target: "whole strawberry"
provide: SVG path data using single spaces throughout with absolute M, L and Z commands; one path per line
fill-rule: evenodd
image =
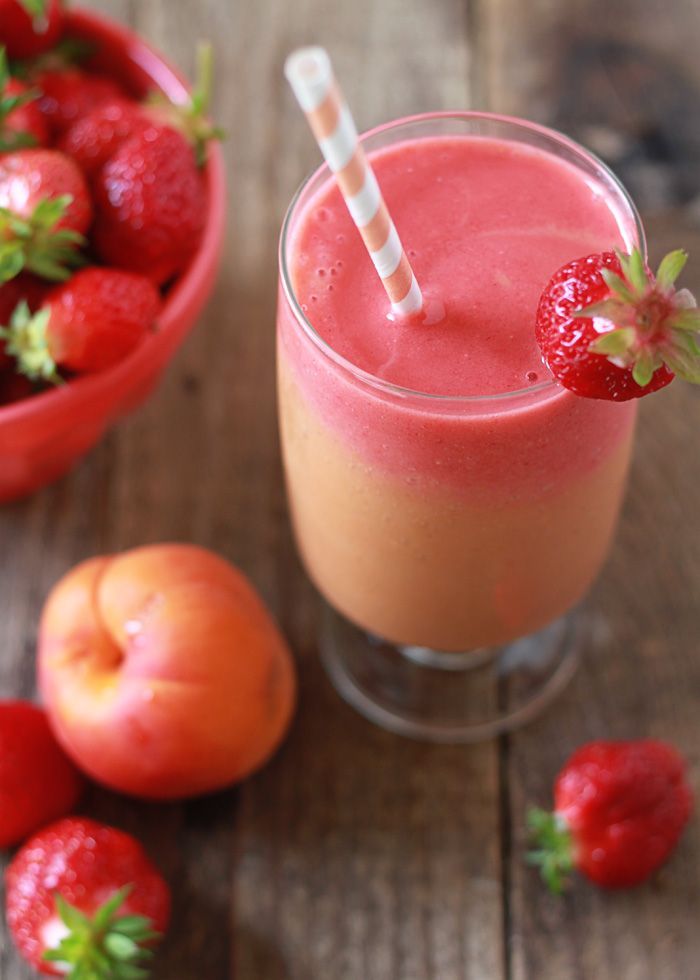
M 103 103 L 84 115 L 66 130 L 57 145 L 64 152 L 73 157 L 86 175 L 92 179 L 128 138 L 139 135 L 150 127 L 167 125 L 181 133 L 194 149 L 197 165 L 202 166 L 206 159 L 206 149 L 210 140 L 223 138 L 223 131 L 211 123 L 207 117 L 210 99 L 212 76 L 212 49 L 210 44 L 200 44 L 198 51 L 198 78 L 192 93 L 184 102 L 176 104 L 160 93 L 152 93 L 145 102 L 139 103 L 123 98 L 111 100 Z
M 543 878 L 554 892 L 561 891 L 569 872 L 575 868 L 595 883 L 606 888 L 623 888 L 635 886 L 649 878 L 667 859 L 675 847 L 688 820 L 692 807 L 692 796 L 686 781 L 683 760 L 672 746 L 653 740 L 621 741 L 602 741 L 585 744 L 574 753 L 557 777 L 554 793 L 555 808 L 553 814 L 536 808 L 530 811 L 528 821 L 536 849 L 529 854 L 529 861 L 540 868 Z
M 33 84 L 41 91 L 39 106 L 55 138 L 59 137 L 70 125 L 102 103 L 123 97 L 125 93 L 121 86 L 113 79 L 89 73 L 79 68 L 72 67 L 53 68 L 39 72 L 33 80 Z
M 102 169 L 95 182 L 95 209 L 94 244 L 101 258 L 108 264 L 140 272 L 159 284 L 167 282 L 184 269 L 197 249 L 202 235 L 206 210 L 206 194 L 193 149 L 182 134 L 167 126 L 153 126 L 125 141 Z
M 62 25 L 61 5 L 59 0 L 0 0 L 0 44 L 4 45 L 10 58 L 29 58 L 43 53 L 55 45 L 61 35 Z
M 48 149 L 28 149 L 0 156 L 0 282 L 9 279 L 25 269 L 48 279 L 60 280 L 68 277 L 67 267 L 79 261 L 77 247 L 84 242 L 83 235 L 92 221 L 92 204 L 85 179 L 75 162 L 60 152 Z
M 73 158 L 87 177 L 92 179 L 126 139 L 144 131 L 154 123 L 141 104 L 122 98 L 106 101 L 79 118 L 64 133 L 57 145 L 60 150 Z
M 152 947 L 169 924 L 170 896 L 167 884 L 137 841 L 123 832 L 88 819 L 74 817 L 64 819 L 42 830 L 19 851 L 6 872 L 6 913 L 11 935 L 24 958 L 42 973 L 94 980 L 148 977 L 143 965 L 152 955 Z
M 15 358 L 17 371 L 34 380 L 61 381 L 57 367 L 76 373 L 92 373 L 111 367 L 129 354 L 152 331 L 161 304 L 159 292 L 145 276 L 120 270 L 92 266 L 78 272 L 66 283 L 55 288 L 47 294 L 39 310 L 33 316 L 24 302 L 15 310 L 8 326 L 0 329 L 0 335 L 5 341 L 7 353 Z
M 82 791 L 84 781 L 53 737 L 44 711 L 31 703 L 20 701 L 0 701 L 0 849 L 17 845 L 40 827 L 68 813 L 75 805 Z M 4 378 L 0 375 L 0 392 L 4 386 Z
M 70 196 L 71 200 L 56 227 L 70 229 L 81 234 L 87 231 L 91 221 L 92 213 L 89 191 L 81 171 L 71 159 L 64 154 L 52 149 L 26 149 L 0 157 L 0 207 L 11 211 L 19 218 L 30 219 L 38 204 L 45 200 L 53 200 L 59 197 Z
M 536 319 L 536 336 L 545 364 L 563 386 L 585 397 L 622 401 L 640 397 L 665 386 L 677 375 L 694 383 L 700 383 L 700 313 L 691 294 L 686 290 L 675 291 L 674 285 L 688 258 L 681 250 L 669 253 L 662 262 L 655 276 L 647 268 L 639 251 L 635 249 L 630 255 L 614 252 L 590 255 L 567 264 L 555 273 L 541 296 Z
M 20 81 L 10 76 L 5 50 L 0 47 L 0 152 L 8 152 L 15 149 L 38 145 L 45 145 L 48 141 L 48 128 L 36 101 L 38 92 L 30 88 Z

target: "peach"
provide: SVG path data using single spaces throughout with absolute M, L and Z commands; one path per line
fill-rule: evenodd
M 69 756 L 94 779 L 121 792 L 149 798 L 182 798 L 212 791 L 240 780 L 260 767 L 278 747 L 289 726 L 296 698 L 295 670 L 289 649 L 262 602 L 243 574 L 214 553 L 191 545 L 163 544 L 139 548 L 116 556 L 94 558 L 75 567 L 53 588 L 44 608 L 40 625 L 38 663 L 39 685 L 55 735 Z

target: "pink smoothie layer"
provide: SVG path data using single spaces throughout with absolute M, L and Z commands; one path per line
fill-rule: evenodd
M 328 183 L 312 201 L 294 239 L 294 286 L 300 303 L 319 334 L 344 358 L 375 376 L 404 387 L 432 394 L 481 395 L 521 389 L 547 377 L 534 338 L 534 318 L 540 292 L 555 270 L 571 258 L 623 243 L 618 220 L 602 187 L 586 180 L 571 166 L 536 148 L 480 137 L 439 137 L 395 145 L 372 155 L 374 169 L 425 297 L 427 314 L 420 322 L 388 319 L 387 297 L 335 185 Z
M 572 258 L 631 242 L 634 231 L 617 219 L 610 192 L 569 165 L 542 151 L 516 143 L 471 136 L 413 140 L 373 154 L 372 162 L 398 229 L 428 299 L 424 320 L 397 321 L 388 316 L 386 295 L 334 183 L 327 181 L 309 202 L 291 232 L 291 273 L 294 290 L 314 330 L 342 357 L 371 375 L 429 395 L 507 395 L 473 402 L 398 397 L 379 391 L 317 352 L 295 331 L 282 329 L 282 346 L 308 401 L 359 456 L 412 482 L 428 478 L 464 493 L 512 498 L 533 490 L 543 492 L 596 466 L 607 452 L 629 434 L 634 412 L 609 403 L 581 399 L 554 385 L 539 356 L 534 337 L 535 314 L 540 293 L 553 271 Z

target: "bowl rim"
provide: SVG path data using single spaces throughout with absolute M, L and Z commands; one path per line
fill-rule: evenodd
M 117 391 L 130 390 L 148 377 L 152 368 L 151 354 L 160 339 L 176 331 L 178 322 L 196 300 L 202 281 L 208 277 L 212 264 L 216 264 L 224 236 L 226 212 L 225 204 L 226 196 L 225 167 L 222 148 L 218 142 L 211 142 L 204 172 L 208 193 L 208 201 L 205 227 L 199 247 L 189 266 L 168 292 L 158 317 L 158 329 L 124 359 L 106 370 L 74 379 L 62 386 L 33 395 L 23 400 L 0 407 L 0 432 L 20 421 L 24 422 L 59 412 L 70 411 L 89 405 L 97 396 L 104 398 Z M 65 15 L 66 24 L 90 32 L 109 34 L 124 47 L 127 59 L 141 67 L 154 83 L 171 97 L 189 93 L 190 86 L 184 75 L 147 41 L 129 27 L 105 15 L 74 6 Z M 157 78 L 154 72 L 154 62 L 157 66 Z

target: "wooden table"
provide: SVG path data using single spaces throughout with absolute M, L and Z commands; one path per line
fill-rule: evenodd
M 687 285 L 700 291 L 700 6 L 693 0 L 365 0 L 342 4 L 328 0 L 101 0 L 96 6 L 133 25 L 186 69 L 192 68 L 194 38 L 213 37 L 218 59 L 217 116 L 230 134 L 226 148 L 230 178 L 229 238 L 219 285 L 207 312 L 151 403 L 109 436 L 73 474 L 31 499 L 0 511 L 0 694 L 33 695 L 36 618 L 50 585 L 78 559 L 153 541 L 180 539 L 212 547 L 244 567 L 270 603 L 298 655 L 302 703 L 290 738 L 269 767 L 235 791 L 183 806 L 145 805 L 93 790 L 85 809 L 140 835 L 175 887 L 174 922 L 154 975 L 161 980 L 621 980 L 697 980 L 700 976 L 700 836 L 693 822 L 672 862 L 654 882 L 631 893 L 605 895 L 579 881 L 565 900 L 553 900 L 523 862 L 523 813 L 528 802 L 548 802 L 552 777 L 572 747 L 591 737 L 659 736 L 673 741 L 686 753 L 696 782 L 700 765 L 698 610 L 700 563 L 698 393 L 679 383 L 644 404 L 630 489 L 615 548 L 591 600 L 597 627 L 575 682 L 545 716 L 517 735 L 474 747 L 432 747 L 391 736 L 370 725 L 339 701 L 322 672 L 315 647 L 317 606 L 290 539 L 277 444 L 273 377 L 277 233 L 285 207 L 300 178 L 317 161 L 317 152 L 281 77 L 282 58 L 297 43 L 320 40 L 330 47 L 361 128 L 410 112 L 466 106 L 524 115 L 565 128 L 611 160 L 642 205 L 654 258 L 671 246 L 686 246 L 695 254 Z M 31 977 L 0 931 L 0 978 L 7 980 Z

